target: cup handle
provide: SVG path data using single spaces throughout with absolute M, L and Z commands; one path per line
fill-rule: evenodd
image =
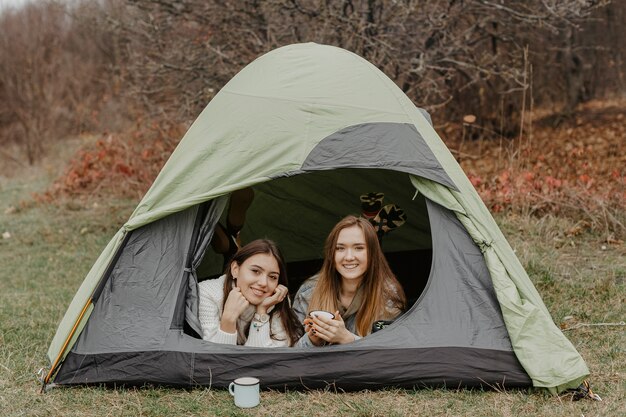
M 228 390 L 232 397 L 233 396 L 235 395 L 234 390 L 234 386 L 235 386 L 234 382 L 231 382 L 229 385 Z

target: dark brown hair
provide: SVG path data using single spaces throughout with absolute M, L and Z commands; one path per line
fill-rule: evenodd
M 279 283 L 288 288 L 288 281 L 287 272 L 284 259 L 278 247 L 273 241 L 266 239 L 257 239 L 247 244 L 238 250 L 232 257 L 225 270 L 226 278 L 224 284 L 224 301 L 223 308 L 228 296 L 234 285 L 234 279 L 231 272 L 231 265 L 234 262 L 241 266 L 248 258 L 258 254 L 269 254 L 275 258 L 279 267 Z M 302 327 L 291 307 L 289 299 L 289 294 L 280 303 L 276 304 L 269 314 L 272 319 L 275 314 L 279 314 L 282 323 L 290 342 L 289 345 L 292 346 L 299 340 L 303 333 Z M 275 339 L 274 335 L 271 328 L 271 319 L 270 326 L 271 337 Z

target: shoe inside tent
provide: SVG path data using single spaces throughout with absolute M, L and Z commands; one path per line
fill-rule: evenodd
M 104 384 L 197 386 L 224 386 L 243 375 L 258 377 L 265 388 L 312 388 L 332 385 L 344 389 L 435 386 L 536 387 L 556 391 L 577 387 L 589 372 L 581 356 L 557 327 L 516 256 L 464 173 L 434 130 L 426 113 L 417 108 L 385 74 L 362 58 L 340 48 L 310 43 L 286 46 L 261 56 L 236 75 L 212 100 L 190 128 L 133 214 L 109 243 L 88 274 L 62 320 L 47 354 L 52 365 L 43 382 L 48 385 Z M 287 259 L 291 293 L 321 265 L 323 243 L 332 226 L 345 215 L 360 213 L 360 195 L 378 191 L 406 212 L 406 223 L 383 238 L 383 250 L 410 299 L 409 310 L 391 325 L 352 344 L 315 348 L 253 348 L 203 342 L 197 315 L 197 282 L 220 275 L 223 258 L 213 252 L 209 244 L 217 222 L 224 224 L 230 193 L 250 186 L 255 194 L 240 235 L 244 243 L 264 236 L 277 242 Z

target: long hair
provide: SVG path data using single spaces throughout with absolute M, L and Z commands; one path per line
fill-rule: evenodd
M 288 281 L 287 272 L 284 259 L 278 247 L 273 241 L 266 239 L 257 239 L 247 244 L 238 250 L 236 254 L 232 257 L 225 270 L 226 278 L 224 284 L 224 293 L 222 311 L 228 296 L 234 285 L 234 279 L 231 272 L 231 266 L 234 261 L 240 266 L 249 258 L 258 254 L 267 254 L 273 256 L 277 261 L 279 268 L 279 283 L 288 288 Z M 275 338 L 271 328 L 271 322 L 275 314 L 280 314 L 280 319 L 290 341 L 289 345 L 293 346 L 303 334 L 303 329 L 295 314 L 291 308 L 288 294 L 280 303 L 276 304 L 270 313 L 270 334 L 273 339 Z
M 346 228 L 357 225 L 364 233 L 368 260 L 365 274 L 360 285 L 363 291 L 363 297 L 356 316 L 356 332 L 363 337 L 370 333 L 374 322 L 381 319 L 391 319 L 388 304 L 399 310 L 405 310 L 406 300 L 403 289 L 390 268 L 380 246 L 374 227 L 366 219 L 350 215 L 344 218 L 333 227 L 326 240 L 324 250 L 324 259 L 321 271 L 309 305 L 309 311 L 318 310 L 324 310 L 333 312 L 339 310 L 339 303 L 341 288 L 341 277 L 335 266 L 335 252 L 338 238 L 341 231 Z

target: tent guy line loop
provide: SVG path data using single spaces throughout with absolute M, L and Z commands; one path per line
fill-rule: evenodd
M 561 330 L 565 331 L 572 330 L 584 327 L 598 327 L 602 326 L 606 327 L 615 326 L 626 326 L 626 322 L 622 321 L 618 322 L 612 323 L 579 323 L 570 327 L 564 328 Z

